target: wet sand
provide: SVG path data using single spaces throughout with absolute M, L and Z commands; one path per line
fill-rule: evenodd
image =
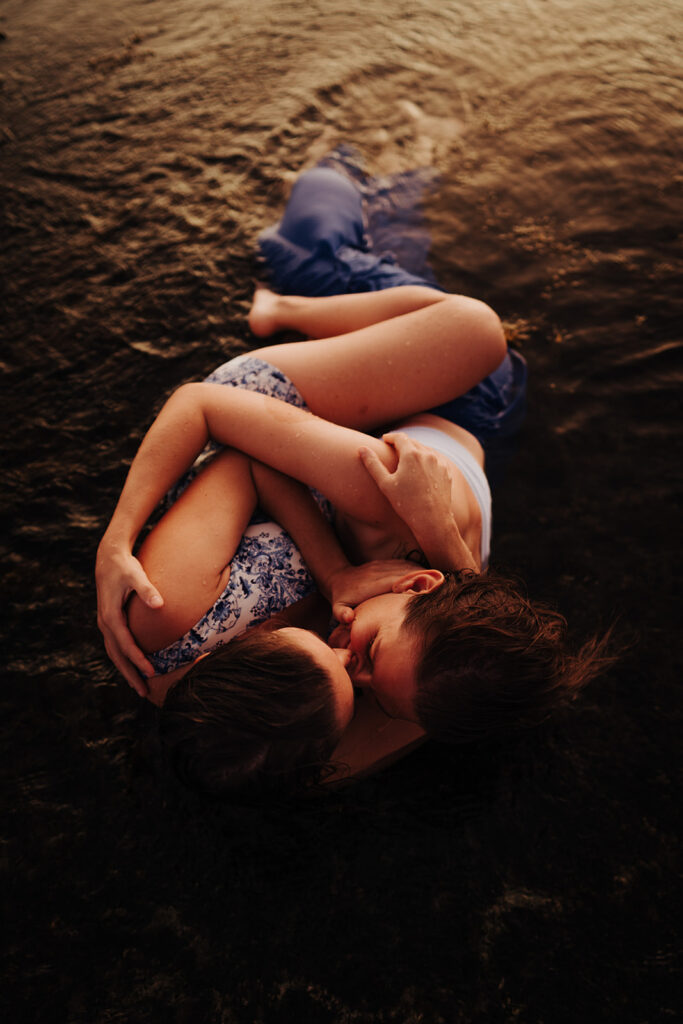
M 8 0 L 0 17 L 2 197 L 3 541 L 3 734 L 7 777 L 5 807 L 6 984 L 13 1022 L 179 1021 L 344 1024 L 592 1020 L 630 1022 L 672 1020 L 680 1009 L 681 698 L 676 589 L 680 531 L 681 109 L 675 3 L 549 2 L 463 3 L 331 3 L 127 2 L 115 6 Z M 433 270 L 445 287 L 477 295 L 497 308 L 531 368 L 529 415 L 518 452 L 496 503 L 493 565 L 521 574 L 533 595 L 560 607 L 578 638 L 615 620 L 630 648 L 574 711 L 520 741 L 462 751 L 427 745 L 389 771 L 318 804 L 260 810 L 208 805 L 178 790 L 159 771 L 152 716 L 107 665 L 94 619 L 94 552 L 140 437 L 166 394 L 254 344 L 244 319 L 258 269 L 252 253 L 257 231 L 277 218 L 295 174 L 342 141 L 357 146 L 375 174 L 430 164 L 440 177 L 425 203 Z

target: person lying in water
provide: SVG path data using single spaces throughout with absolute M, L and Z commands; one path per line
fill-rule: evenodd
M 160 672 L 173 667 L 172 687 L 164 702 L 165 730 L 187 776 L 211 792 L 227 792 L 249 785 L 317 776 L 323 764 L 347 762 L 350 773 L 377 764 L 367 746 L 355 763 L 341 735 L 353 715 L 353 687 L 369 687 L 387 719 L 410 724 L 385 755 L 426 735 L 459 741 L 537 722 L 571 697 L 601 665 L 601 645 L 592 641 L 576 655 L 568 654 L 562 616 L 529 602 L 512 584 L 483 571 L 489 555 L 491 506 L 481 441 L 449 416 L 450 402 L 492 375 L 513 372 L 500 322 L 491 309 L 479 301 L 410 285 L 374 293 L 315 298 L 258 293 L 251 316 L 252 329 L 262 336 L 287 327 L 315 340 L 266 347 L 230 362 L 205 383 L 184 385 L 168 400 L 140 447 L 98 554 L 99 617 L 113 661 L 142 664 L 121 623 L 122 600 L 133 590 L 127 613 L 135 636 Z M 317 491 L 333 504 L 336 533 L 352 563 L 408 557 L 418 564 L 393 580 L 389 592 L 361 601 L 329 638 L 332 651 L 312 632 L 253 630 L 207 658 L 195 659 L 230 633 L 217 631 L 234 618 L 245 629 L 259 618 L 237 617 L 225 593 L 233 578 L 234 558 L 255 504 L 259 464 Z M 226 447 L 188 486 L 144 542 L 138 563 L 131 554 L 135 539 L 162 496 L 189 467 L 210 439 Z M 226 707 L 224 666 L 232 678 L 240 677 L 236 700 L 251 708 L 258 730 L 242 721 L 235 735 L 236 707 Z M 302 517 L 281 503 L 277 513 L 294 534 Z M 249 375 L 269 382 L 260 389 L 279 392 L 279 398 L 242 387 Z M 163 594 L 163 607 L 150 608 L 150 580 Z M 390 423 L 401 433 L 377 439 L 372 432 Z M 323 563 L 327 539 L 308 556 L 313 564 Z M 247 600 L 250 583 L 239 566 L 238 587 Z M 344 604 L 330 583 L 326 594 Z M 326 569 L 316 572 L 325 591 Z

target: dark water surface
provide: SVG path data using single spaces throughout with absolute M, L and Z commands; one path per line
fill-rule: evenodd
M 8 964 L 12 1021 L 386 1022 L 671 1020 L 680 1008 L 681 705 L 674 576 L 680 535 L 681 163 L 681 0 L 344 1 L 123 0 L 115 5 L 62 0 L 8 0 L 0 10 L 3 317 L 3 730 L 11 785 L 4 814 Z M 578 712 L 509 747 L 457 752 L 427 746 L 391 771 L 317 806 L 263 812 L 203 806 L 156 777 L 150 714 L 106 664 L 94 618 L 93 556 L 135 448 L 164 394 L 252 344 L 244 319 L 258 269 L 251 256 L 257 231 L 277 217 L 295 175 L 341 141 L 356 145 L 375 174 L 432 164 L 441 182 L 424 209 L 433 234 L 432 265 L 443 285 L 483 297 L 499 311 L 531 370 L 530 412 L 519 452 L 497 504 L 493 562 L 527 578 L 532 595 L 558 603 L 580 635 L 617 617 L 634 648 L 589 694 Z

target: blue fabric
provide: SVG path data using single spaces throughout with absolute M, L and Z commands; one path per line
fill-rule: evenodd
M 378 254 L 369 251 L 364 229 L 363 202 L 359 189 L 344 175 L 329 167 L 317 167 L 301 175 L 294 186 L 283 218 L 277 226 L 265 230 L 259 237 L 259 247 L 266 264 L 271 285 L 277 293 L 320 296 L 373 291 L 401 285 L 414 284 L 435 286 L 433 282 L 398 265 L 390 252 Z
M 508 437 L 518 431 L 524 419 L 526 408 L 526 389 L 527 373 L 526 362 L 520 354 L 513 350 L 509 350 L 504 360 L 495 371 L 466 393 L 429 411 L 463 427 L 475 435 L 485 448 L 498 439 Z
M 295 183 L 281 223 L 261 233 L 259 243 L 273 289 L 279 293 L 318 296 L 372 291 L 401 285 L 416 284 L 439 289 L 426 262 L 429 240 L 419 213 L 419 201 L 434 177 L 430 171 L 418 171 L 382 179 L 370 178 L 355 164 L 349 149 L 340 148 L 311 170 L 301 175 Z M 430 410 L 470 431 L 481 442 L 487 453 L 487 472 L 495 480 L 511 451 L 511 439 L 519 429 L 525 416 L 527 373 L 526 362 L 520 354 L 510 349 L 499 368 L 465 394 Z M 367 233 L 389 247 L 389 251 L 376 252 Z M 400 251 L 403 266 L 397 263 L 392 251 Z

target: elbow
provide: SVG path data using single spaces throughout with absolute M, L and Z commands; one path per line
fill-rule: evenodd
M 203 384 L 196 382 L 189 382 L 181 385 L 173 392 L 169 401 L 195 409 L 201 406 Z
M 195 428 L 201 433 L 205 431 L 207 436 L 202 442 L 202 447 L 208 439 L 208 427 L 205 406 L 206 385 L 202 383 L 192 382 L 181 385 L 175 390 L 168 400 L 165 407 L 173 418 L 173 422 L 176 427 L 185 431 L 190 427 Z

